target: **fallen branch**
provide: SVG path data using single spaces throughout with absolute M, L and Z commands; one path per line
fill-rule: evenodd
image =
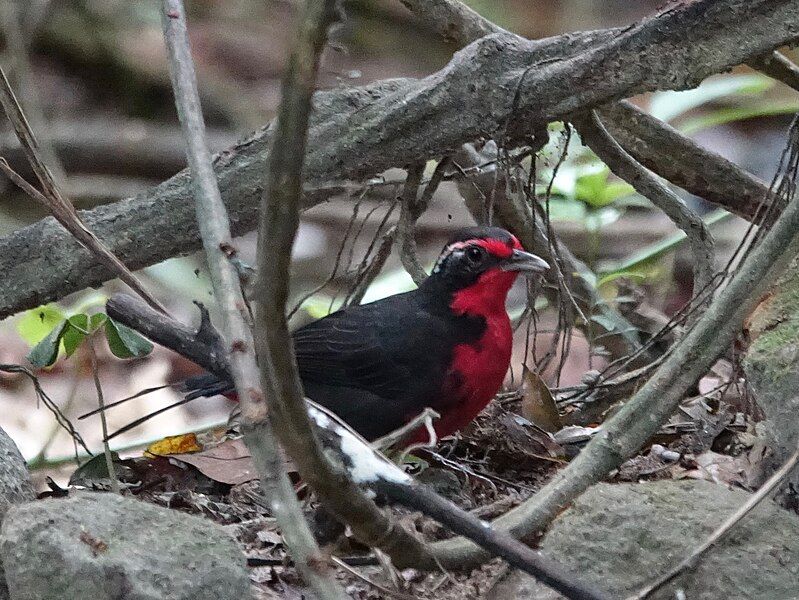
M 668 572 L 626 600 L 644 600 L 684 572 L 694 568 L 702 556 L 711 548 L 776 488 L 790 473 L 799 461 L 799 447 L 780 468 L 764 483 L 758 491 L 751 495 L 748 499 L 735 513 L 731 515 L 701 544 L 697 547 L 682 561 Z
M 519 136 L 542 120 L 564 118 L 573 110 L 590 108 L 637 92 L 691 87 L 710 74 L 720 72 L 795 40 L 799 29 L 799 10 L 791 0 L 700 0 L 671 7 L 621 34 L 621 30 L 572 34 L 530 42 L 505 34 L 492 35 L 460 51 L 446 68 L 424 79 L 380 81 L 361 88 L 317 93 L 314 98 L 315 112 L 311 119 L 305 174 L 309 187 L 303 206 L 308 208 L 329 196 L 314 194 L 312 189 L 338 181 L 372 176 L 390 167 L 444 155 L 464 143 L 503 128 L 522 72 L 531 65 L 547 62 L 526 85 L 519 104 Z M 0 275 L 6 283 L 0 290 L 0 317 L 59 298 L 72 292 L 102 283 L 115 275 L 47 219 L 0 239 Z M 187 175 L 184 171 L 146 194 L 82 213 L 84 221 L 129 268 L 141 268 L 200 247 Z M 220 189 L 232 218 L 231 227 L 234 236 L 253 229 L 267 166 L 271 129 L 265 129 L 219 155 L 214 163 Z M 594 64 L 587 59 L 603 48 L 610 53 Z M 584 87 L 591 88 L 589 95 L 572 93 Z M 569 68 L 581 57 L 581 68 L 573 71 Z
M 736 338 L 744 320 L 767 288 L 797 254 L 799 245 L 799 201 L 793 199 L 771 229 L 738 268 L 727 285 L 692 328 L 675 346 L 644 386 L 612 417 L 604 423 L 602 430 L 571 463 L 530 499 L 495 521 L 496 526 L 519 538 L 526 538 L 545 529 L 572 501 L 638 450 L 673 412 L 688 390 L 703 375 L 716 359 Z M 485 559 L 485 554 L 467 540 L 457 539 L 436 543 L 434 547 L 436 559 L 447 568 L 475 564 Z M 797 141 L 799 121 L 795 121 L 791 131 L 792 152 L 798 152 Z M 790 173 L 784 179 L 793 181 L 797 173 Z M 790 191 L 793 186 L 785 185 L 783 189 Z
M 300 574 L 317 595 L 324 600 L 342 600 L 344 594 L 321 566 L 324 562 L 282 463 L 282 456 L 267 415 L 266 400 L 260 384 L 260 371 L 256 358 L 252 332 L 247 317 L 247 308 L 236 269 L 232 262 L 236 255 L 227 212 L 222 200 L 214 173 L 205 135 L 205 128 L 188 37 L 183 0 L 162 0 L 162 24 L 169 55 L 170 72 L 179 116 L 186 142 L 187 155 L 196 201 L 196 213 L 217 304 L 221 312 L 225 342 L 223 352 L 240 402 L 244 440 L 251 455 L 265 494 Z

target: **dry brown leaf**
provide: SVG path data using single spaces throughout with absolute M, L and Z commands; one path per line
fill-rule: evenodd
M 525 366 L 523 370 L 523 382 L 521 388 L 521 415 L 544 430 L 551 433 L 559 431 L 563 426 L 553 397 L 549 389 L 540 377 Z
M 195 467 L 203 474 L 211 479 L 226 484 L 235 485 L 251 481 L 258 478 L 251 456 L 242 439 L 227 440 L 214 447 L 195 453 L 170 455 L 170 458 L 179 460 Z

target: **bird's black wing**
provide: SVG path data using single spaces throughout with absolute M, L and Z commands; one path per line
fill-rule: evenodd
M 320 384 L 333 387 L 337 386 L 367 391 L 387 399 L 393 399 L 407 393 L 414 380 L 414 374 L 403 352 L 405 335 L 386 319 L 395 319 L 398 315 L 386 314 L 369 305 L 345 309 L 314 322 L 293 333 L 294 348 L 300 376 L 304 384 Z

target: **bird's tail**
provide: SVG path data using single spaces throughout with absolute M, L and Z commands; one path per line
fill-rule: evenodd
M 167 387 L 174 387 L 184 394 L 183 398 L 169 405 L 149 413 L 129 423 L 120 429 L 109 434 L 106 441 L 126 432 L 171 409 L 185 404 L 197 398 L 223 395 L 233 400 L 237 400 L 233 383 L 209 373 L 204 373 L 187 379 L 179 383 L 149 388 L 138 393 L 89 412 L 77 417 L 81 420 L 134 399 Z

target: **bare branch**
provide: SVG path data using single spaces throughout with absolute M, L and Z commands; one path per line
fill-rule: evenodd
M 271 414 L 282 443 L 297 466 L 302 477 L 317 493 L 327 508 L 351 527 L 356 536 L 365 543 L 383 549 L 398 564 L 411 564 L 430 558 L 426 547 L 400 527 L 393 524 L 343 472 L 335 470 L 322 451 L 309 419 L 293 353 L 293 345 L 285 317 L 291 252 L 298 224 L 302 192 L 302 172 L 306 148 L 307 130 L 316 72 L 328 25 L 334 18 L 336 0 L 308 0 L 284 78 L 282 98 L 276 124 L 274 143 L 281 151 L 271 153 L 267 186 L 263 196 L 259 227 L 257 296 L 260 302 L 256 309 L 256 343 L 262 363 L 262 381 L 269 394 Z M 242 408 L 244 436 L 250 436 L 256 426 L 267 418 L 264 411 L 253 412 Z
M 458 0 L 400 0 L 405 6 L 419 16 L 422 21 L 431 26 L 447 41 L 463 46 L 475 40 L 490 34 L 506 31 L 480 15 L 475 11 Z
M 783 54 L 778 51 L 775 51 L 766 55 L 757 58 L 749 62 L 750 66 L 781 82 L 799 92 L 799 67 L 795 64 Z
M 601 107 L 598 111 L 612 136 L 638 161 L 657 174 L 687 191 L 751 221 L 758 212 L 758 208 L 767 199 L 768 185 L 716 153 L 703 148 L 671 127 L 626 101 L 617 103 Z
M 715 254 L 712 236 L 700 217 L 686 205 L 682 199 L 626 152 L 606 130 L 596 111 L 591 111 L 590 115 L 575 121 L 583 140 L 614 173 L 626 181 L 664 213 L 686 234 L 693 254 L 694 291 L 710 290 L 714 278 Z
M 275 435 L 266 416 L 266 400 L 262 391 L 252 332 L 246 316 L 247 310 L 237 271 L 231 260 L 236 254 L 232 239 L 227 211 L 222 201 L 205 135 L 205 129 L 188 38 L 183 0 L 162 0 L 162 20 L 164 35 L 169 53 L 170 71 L 177 107 L 186 142 L 188 160 L 196 203 L 196 213 L 216 299 L 222 315 L 226 357 L 245 421 L 244 437 L 270 505 L 300 573 L 318 596 L 326 600 L 341 600 L 345 595 L 321 567 L 323 560 L 283 466 Z
M 356 283 L 351 293 L 347 299 L 347 304 L 357 305 L 361 303 L 368 289 L 382 270 L 391 253 L 397 231 L 396 226 L 391 226 L 383 235 L 369 263 L 365 266 L 359 279 Z
M 727 285 L 690 331 L 680 340 L 646 383 L 616 414 L 603 424 L 602 430 L 574 460 L 532 498 L 495 521 L 496 525 L 520 538 L 526 538 L 542 530 L 579 495 L 603 478 L 641 447 L 676 408 L 687 391 L 735 339 L 746 317 L 769 286 L 799 252 L 799 200 L 794 198 L 771 229 L 738 268 Z M 441 542 L 434 545 L 436 556 L 445 567 L 461 566 L 481 561 L 486 556 L 472 544 L 461 539 Z

